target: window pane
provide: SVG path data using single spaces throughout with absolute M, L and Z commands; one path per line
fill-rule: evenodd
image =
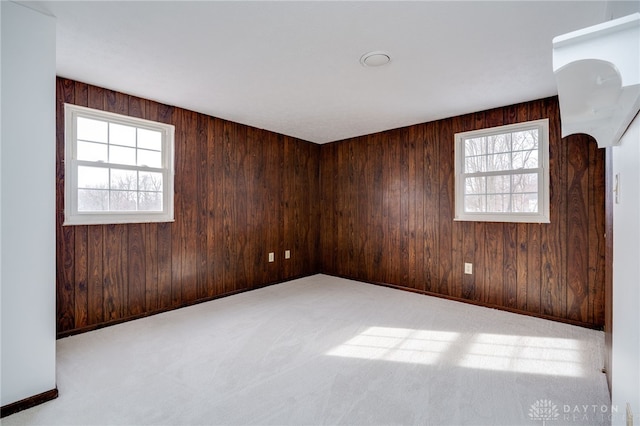
M 500 154 L 491 155 L 487 156 L 487 171 L 502 171 L 511 169 L 511 153 L 504 153 Z
M 512 184 L 512 193 L 538 192 L 538 173 L 531 173 L 529 174 L 519 174 L 511 176 Z
M 487 193 L 492 194 L 508 193 L 512 191 L 510 191 L 510 176 L 491 176 L 487 177 Z
M 77 141 L 77 159 L 86 161 L 107 162 L 108 160 L 108 145 L 100 143 L 96 143 L 81 141 Z
M 137 203 L 137 191 L 110 191 L 110 211 L 135 211 Z
M 515 194 L 512 196 L 513 206 L 513 211 L 515 212 L 534 213 L 538 212 L 538 198 L 537 194 L 530 194 Z
M 151 150 L 162 151 L 162 132 L 138 128 L 138 148 L 150 149 Z
M 95 120 L 82 117 L 77 117 L 77 139 L 81 140 L 99 142 L 107 143 L 108 139 L 108 124 L 103 121 Z
M 138 209 L 145 211 L 162 211 L 162 192 L 139 192 L 139 198 Z
M 142 166 L 160 168 L 162 167 L 162 157 L 161 152 L 157 151 L 153 151 L 138 149 L 137 165 Z
M 128 146 L 135 147 L 136 141 L 136 128 L 134 127 L 117 124 L 113 123 L 109 123 L 109 144 L 123 145 Z
M 486 172 L 486 156 L 477 156 L 475 157 L 469 157 L 465 158 L 465 173 L 469 173 Z
M 483 137 L 479 138 L 465 139 L 465 156 L 476 156 L 486 154 L 486 138 Z
M 469 195 L 464 197 L 464 206 L 465 212 L 485 212 L 486 208 L 485 201 L 486 199 L 484 195 Z
M 136 163 L 136 148 L 129 148 L 114 146 L 109 146 L 109 162 L 118 164 L 135 165 Z
M 525 154 L 525 156 L 523 162 L 523 168 L 531 169 L 532 168 L 538 168 L 539 166 L 539 152 L 536 148 L 536 150 L 530 151 L 530 154 Z
M 538 150 L 538 129 L 533 129 L 531 130 L 516 132 L 512 133 L 513 146 L 513 150 Z
M 106 168 L 79 166 L 78 169 L 78 188 L 84 188 L 107 189 L 109 188 L 109 170 Z
M 509 208 L 510 195 L 487 195 L 487 212 L 506 212 L 510 211 Z
M 538 193 L 532 193 L 528 194 L 524 194 L 523 211 L 526 212 L 538 212 Z
M 532 168 L 538 168 L 538 151 L 536 150 L 534 151 L 519 151 L 513 152 L 513 169 Z
M 109 211 L 109 190 L 96 190 L 78 189 L 78 211 L 82 212 L 95 211 Z
M 137 171 L 126 170 L 116 169 L 111 169 L 111 189 L 124 190 L 130 190 L 134 191 L 137 190 Z
M 465 179 L 465 194 L 482 194 L 486 193 L 485 177 L 472 177 Z
M 162 191 L 163 187 L 163 178 L 162 173 L 148 172 L 139 172 L 139 178 L 138 189 L 141 191 Z
M 487 152 L 490 154 L 503 153 L 511 151 L 511 134 L 497 134 L 499 135 L 487 136 Z

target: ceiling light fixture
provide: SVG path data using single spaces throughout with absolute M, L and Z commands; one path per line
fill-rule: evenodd
M 381 51 L 374 51 L 365 54 L 360 58 L 360 62 L 363 66 L 368 67 L 376 67 L 385 65 L 389 63 L 391 59 L 388 53 Z

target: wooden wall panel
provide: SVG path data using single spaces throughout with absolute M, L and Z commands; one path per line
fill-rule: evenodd
M 335 250 L 333 243 L 337 241 L 333 233 L 335 229 L 334 223 L 336 215 L 335 201 L 335 189 L 334 185 L 337 183 L 334 176 L 336 164 L 335 158 L 333 156 L 335 150 L 336 144 L 328 144 L 320 149 L 320 186 L 322 189 L 320 195 L 320 203 L 322 207 L 322 211 L 320 219 L 320 250 L 321 248 L 320 267 L 321 270 L 327 270 L 336 271 L 335 256 Z
M 75 299 L 75 316 L 74 320 L 76 327 L 81 326 L 87 323 L 88 311 L 88 306 L 87 265 L 88 261 L 87 256 L 87 226 L 80 226 L 76 229 L 75 236 L 75 260 L 74 264 L 75 268 L 74 280 L 76 284 Z
M 557 97 L 529 102 L 323 145 L 320 147 L 323 211 L 321 223 L 322 246 L 322 269 L 325 273 L 432 294 L 591 327 L 601 327 L 604 323 L 604 209 L 604 155 L 592 138 L 582 134 L 561 138 Z M 550 121 L 550 224 L 525 224 L 454 222 L 454 133 L 548 117 Z M 464 275 L 463 262 L 473 263 L 474 275 Z
M 57 335 L 62 336 L 167 310 L 225 295 L 319 272 L 320 265 L 319 186 L 320 149 L 318 145 L 116 92 L 58 77 L 57 84 L 57 188 Z M 76 104 L 175 125 L 175 222 L 121 225 L 63 226 L 64 197 L 64 103 Z M 271 251 L 276 254 L 276 262 L 268 263 L 266 254 Z M 292 258 L 284 262 L 284 247 L 291 250 Z
M 463 246 L 463 222 L 453 222 L 451 228 L 451 277 L 453 278 L 450 282 L 450 295 L 457 298 L 462 298 L 462 285 L 464 273 Z M 451 132 L 456 133 L 464 131 L 463 117 L 454 117 L 451 121 L 452 125 Z M 455 196 L 450 200 L 452 212 L 455 208 Z M 454 163 L 452 160 L 451 165 L 453 171 L 454 169 Z M 452 172 L 452 175 L 455 181 L 455 173 Z
M 88 227 L 88 251 L 87 255 L 88 265 L 88 313 L 87 324 L 103 323 L 103 301 L 104 297 L 103 288 L 103 252 L 104 248 L 103 235 L 103 227 Z
M 605 294 L 607 265 L 606 258 L 606 237 L 607 233 L 606 220 L 606 167 L 606 149 L 600 149 L 594 144 L 590 144 L 589 157 L 589 169 L 588 198 L 594 202 L 589 203 L 587 223 L 589 235 L 588 240 L 590 249 L 588 262 L 589 292 L 588 298 L 589 308 L 589 317 L 591 322 L 596 321 L 600 318 L 605 318 Z M 599 164 L 604 164 L 604 167 L 598 167 Z M 602 221 L 603 210 L 605 217 Z
M 424 178 L 425 162 L 425 148 L 423 143 L 417 143 L 418 140 L 423 140 L 424 136 L 424 126 L 412 126 L 409 136 L 415 149 L 415 170 L 413 174 L 413 179 L 415 179 L 415 187 L 413 188 L 415 203 L 415 229 L 412 229 L 412 234 L 414 238 L 415 253 L 414 257 L 415 269 L 415 288 L 419 291 L 424 291 L 426 283 L 424 271 L 425 271 L 423 260 L 425 256 L 424 236 L 425 232 L 424 207 L 424 197 L 417 195 L 425 193 L 425 182 Z
M 208 215 L 206 183 L 211 178 L 209 174 L 207 146 L 209 139 L 209 134 L 208 117 L 203 115 L 198 114 L 196 117 L 196 141 L 205 141 L 205 144 L 196 144 L 197 153 L 194 167 L 197 167 L 196 198 L 196 259 L 196 297 L 200 299 L 208 297 L 208 278 L 209 274 L 208 247 L 207 220 Z
M 127 309 L 126 303 L 128 300 L 128 287 L 126 281 L 128 273 L 128 236 L 129 226 L 118 224 L 117 225 L 105 225 L 103 261 L 103 278 L 104 308 L 105 321 L 118 320 L 126 318 L 125 313 Z
M 424 240 L 424 263 L 425 283 L 424 287 L 426 291 L 438 293 L 439 289 L 439 284 L 438 266 L 440 261 L 439 232 L 438 226 L 439 222 L 437 215 L 439 208 L 439 193 L 440 179 L 438 166 L 440 151 L 440 145 L 438 141 L 439 136 L 437 123 L 431 123 L 425 126 L 425 140 L 424 144 L 425 156 L 425 168 L 423 177 L 425 182 L 424 201 L 424 214 L 425 227 Z
M 128 292 L 128 297 L 126 301 L 127 309 L 125 315 L 130 316 L 140 315 L 146 311 L 146 257 L 147 248 L 145 244 L 146 236 L 146 228 L 145 224 L 131 224 L 129 228 L 127 245 L 128 259 L 128 277 L 126 277 Z
M 56 138 L 57 142 L 56 149 L 56 229 L 56 274 L 57 290 L 56 294 L 57 316 L 57 329 L 76 329 L 75 312 L 75 305 L 77 301 L 75 297 L 74 256 L 75 234 L 75 227 L 61 227 L 64 220 L 64 158 L 65 154 L 64 145 L 64 103 L 75 103 L 75 87 L 72 81 L 58 79 L 56 86 L 57 103 L 56 108 Z
M 560 138 L 560 120 L 551 118 L 557 116 L 559 110 L 556 102 L 552 103 L 546 99 L 541 107 L 542 117 L 550 117 L 549 129 L 550 147 L 549 159 L 550 165 L 550 224 L 542 227 L 542 263 L 543 271 L 542 282 L 543 286 L 542 303 L 543 314 L 555 317 L 566 318 L 567 308 L 566 304 L 567 286 L 565 278 L 567 239 L 566 241 L 567 218 L 566 200 L 567 196 L 566 187 L 567 174 L 566 153 L 567 143 Z
M 571 319 L 588 318 L 589 314 L 589 304 L 588 252 L 583 248 L 588 246 L 589 233 L 588 212 L 588 204 L 585 199 L 588 195 L 589 176 L 588 172 L 589 160 L 589 149 L 582 149 L 585 144 L 584 137 L 567 139 L 567 142 L 567 254 L 569 261 L 567 265 L 567 314 Z

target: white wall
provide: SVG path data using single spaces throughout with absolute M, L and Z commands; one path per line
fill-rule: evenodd
M 631 404 L 635 422 L 640 424 L 640 117 L 637 116 L 621 140 L 620 146 L 612 148 L 614 183 L 616 174 L 619 178 L 619 198 L 616 204 L 614 193 L 613 220 L 614 226 L 613 281 L 612 375 L 612 405 L 617 406 L 620 413 L 625 413 L 627 403 Z M 619 416 L 613 424 L 624 425 L 624 416 Z
M 605 19 L 608 20 L 619 18 L 625 16 L 630 15 L 636 12 L 640 12 L 640 4 L 638 1 L 630 0 L 614 0 L 612 1 L 607 1 L 605 7 Z
M 634 417 L 634 424 L 640 424 L 640 118 L 637 116 L 621 140 L 621 145 L 612 148 L 614 176 L 619 173 L 620 181 L 619 203 L 613 206 L 614 237 L 613 272 L 613 312 L 611 365 L 612 405 L 617 406 L 619 415 L 612 419 L 612 425 L 625 425 L 626 404 L 630 403 Z M 606 19 L 614 19 L 640 11 L 640 1 L 607 1 Z
M 0 213 L 1 260 L 0 264 L 1 342 L 1 402 L 3 406 L 56 388 L 55 375 L 55 176 L 55 19 L 19 5 L 1 0 L 1 77 Z

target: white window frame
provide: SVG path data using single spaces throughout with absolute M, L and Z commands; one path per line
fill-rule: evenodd
M 120 224 L 127 223 L 174 222 L 174 140 L 175 126 L 103 111 L 65 103 L 65 191 L 64 195 L 65 213 L 64 225 Z M 92 212 L 78 211 L 78 167 L 83 165 L 122 168 L 133 170 L 161 172 L 163 176 L 162 211 L 106 211 Z M 136 166 L 124 166 L 120 164 L 89 161 L 78 161 L 77 156 L 77 117 L 81 117 L 162 132 L 162 168 L 152 168 Z
M 550 193 L 549 174 L 549 119 L 532 121 L 460 133 L 455 133 L 455 221 L 501 222 L 530 223 L 550 223 L 549 204 Z M 464 212 L 465 178 L 473 176 L 502 176 L 524 171 L 538 174 L 538 212 L 534 213 L 522 212 Z M 485 172 L 469 174 L 465 173 L 465 148 L 464 144 L 466 139 L 496 135 L 534 129 L 538 129 L 538 168 L 532 169 L 514 169 L 497 172 Z

